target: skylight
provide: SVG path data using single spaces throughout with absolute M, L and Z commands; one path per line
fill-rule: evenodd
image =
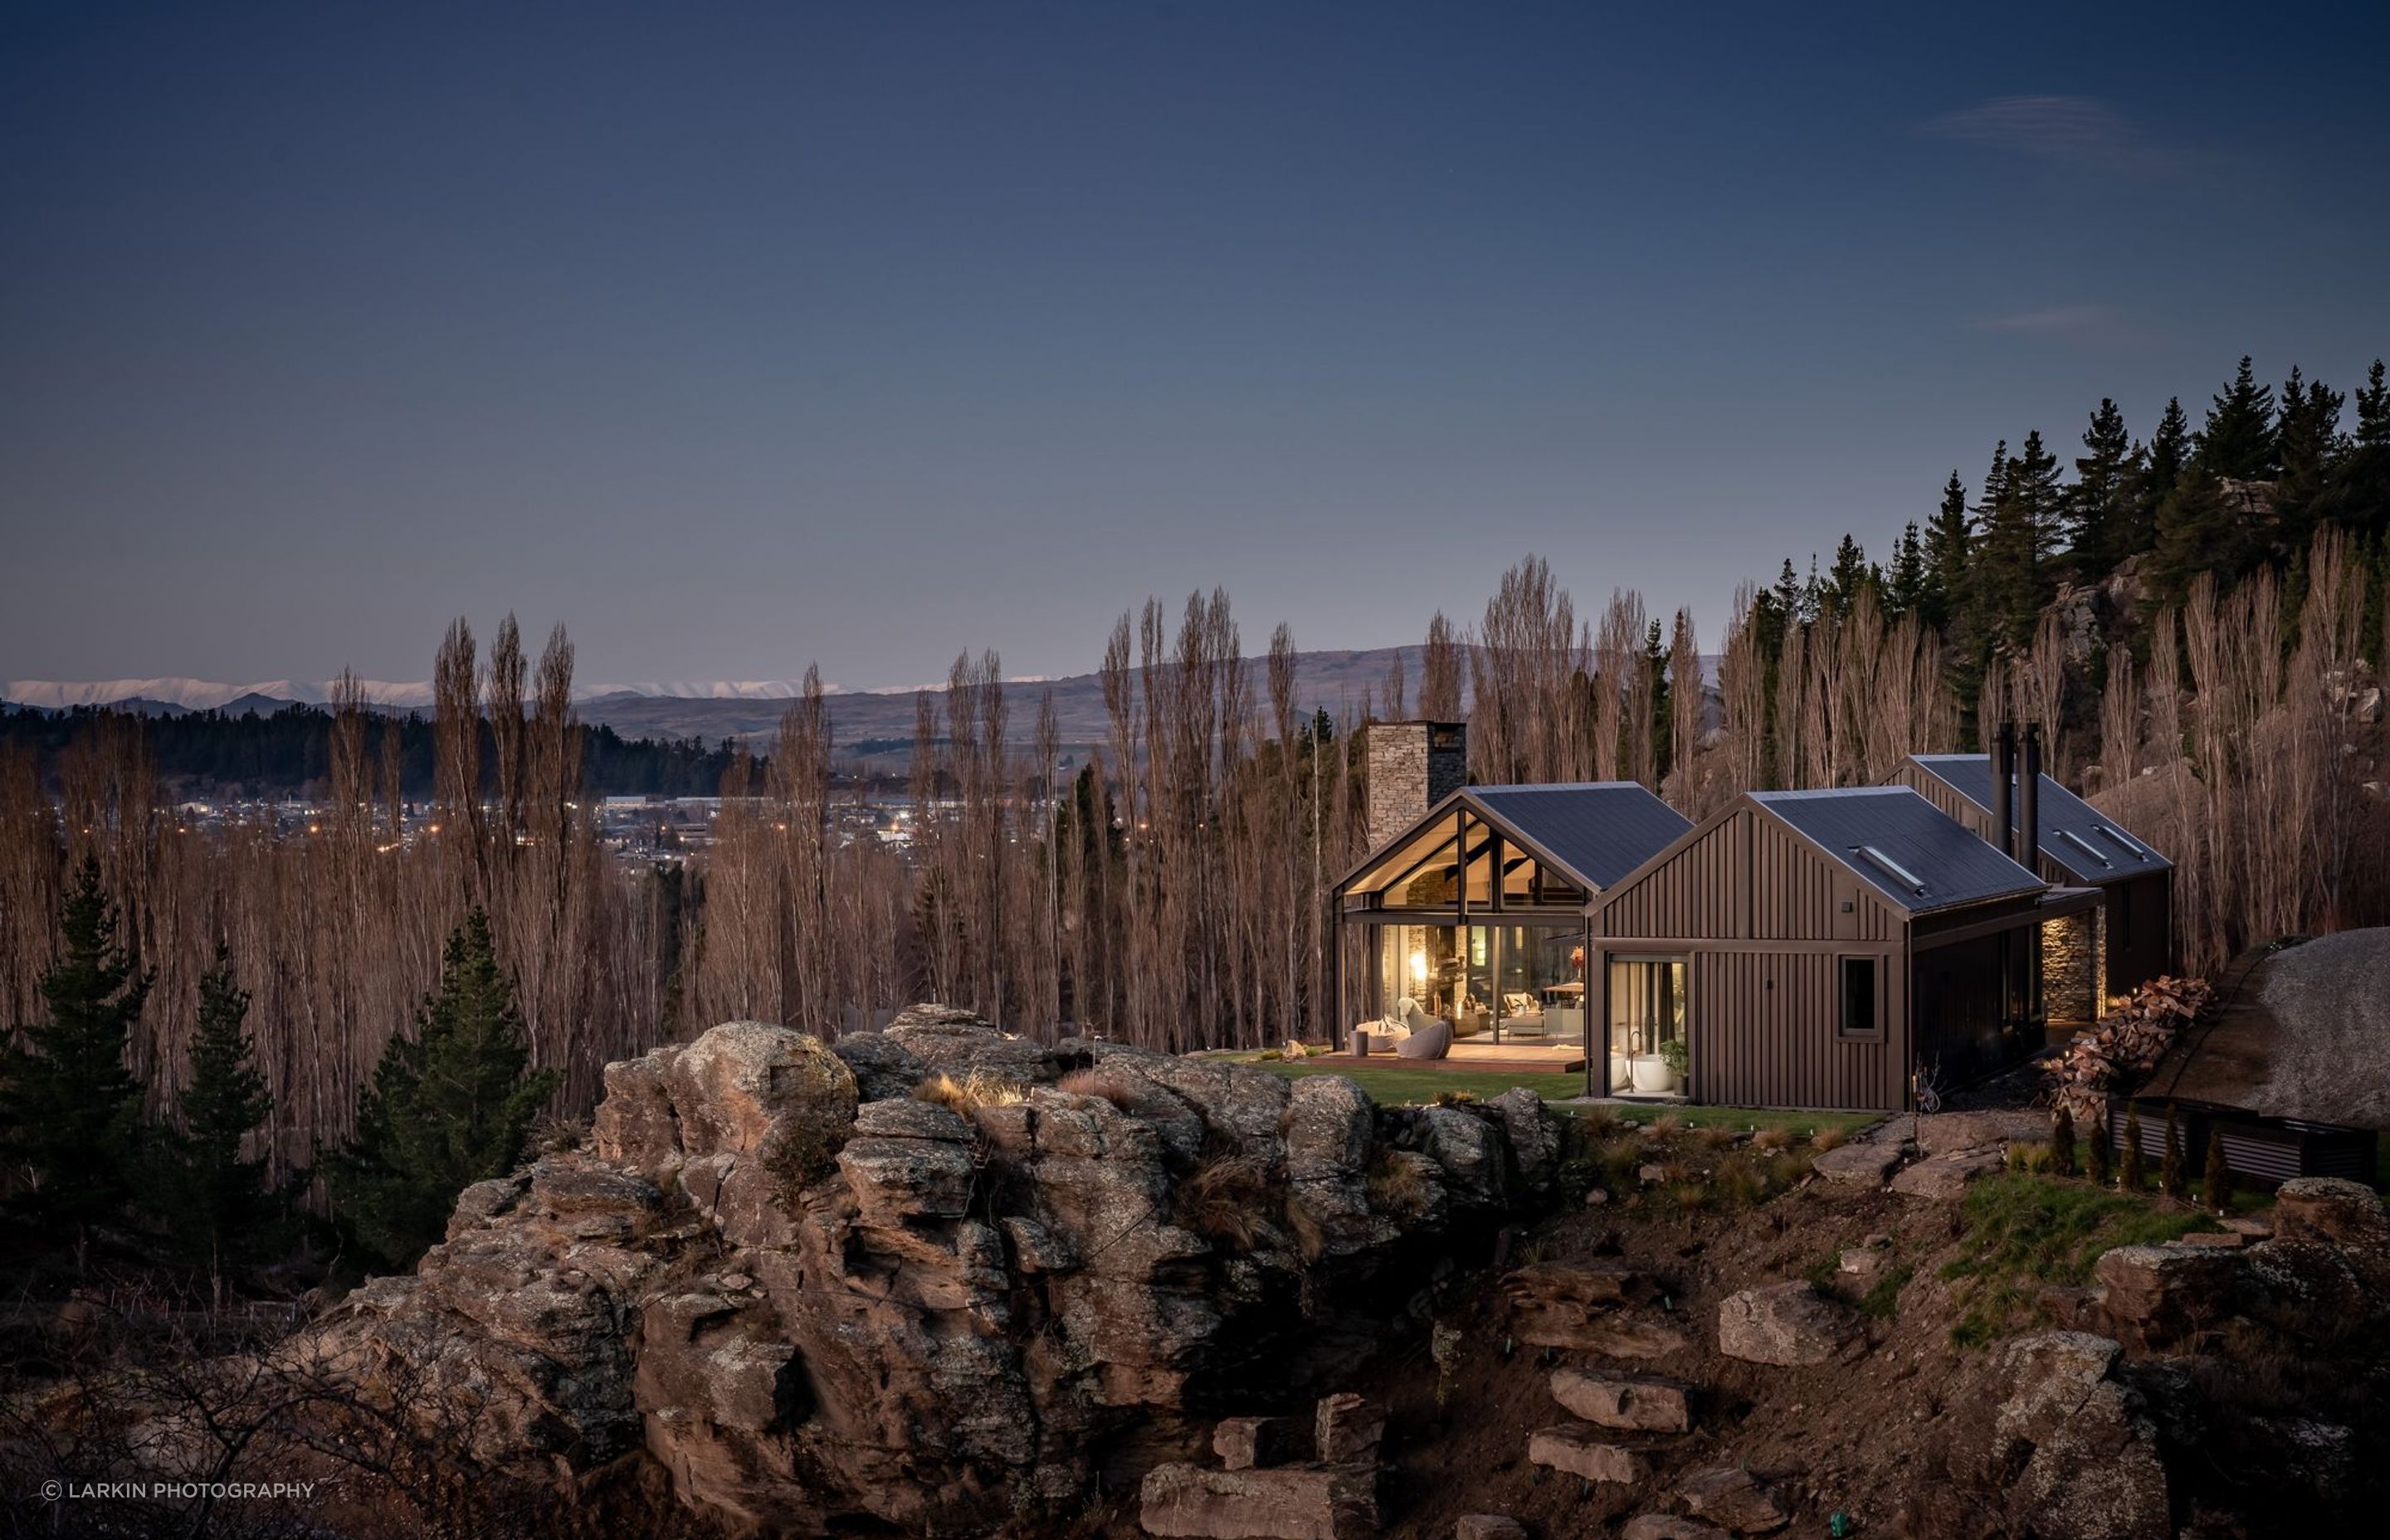
M 2071 829 L 2061 829 L 2060 836 L 2089 855 L 2103 867 L 2110 867 L 2114 865 L 2105 855 Z
M 2115 828 L 2103 824 L 2098 824 L 2093 827 L 2097 832 L 2111 840 L 2136 856 L 2148 858 L 2150 852 Z
M 1880 850 L 1870 845 L 1857 846 L 1857 853 L 1909 888 L 1916 895 L 1922 896 L 1928 892 L 1925 884 L 1912 873 Z

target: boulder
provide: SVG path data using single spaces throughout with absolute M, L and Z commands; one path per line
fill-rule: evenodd
M 1343 1076 L 1305 1076 L 1291 1086 L 1285 1115 L 1283 1137 L 1289 1212 L 1310 1248 L 1322 1257 L 1346 1254 L 1385 1242 L 1395 1234 L 1394 1226 L 1370 1210 L 1365 1179 L 1375 1147 L 1373 1104 L 1357 1084 Z
M 1762 1482 L 1739 1465 L 1703 1469 L 1686 1477 L 1678 1487 L 1678 1496 L 1694 1515 L 1737 1534 L 1765 1533 L 1780 1528 L 1790 1521 L 1790 1516 Z
M 844 1062 L 811 1035 L 760 1022 L 738 1021 L 715 1026 L 670 1059 L 662 1076 L 677 1125 L 680 1150 L 689 1157 L 732 1154 L 824 1165 L 853 1123 L 858 1103 L 854 1077 Z
M 2010 1143 L 2047 1143 L 2050 1137 L 2051 1119 L 2047 1113 L 2024 1110 L 1984 1110 L 1916 1115 L 1914 1138 L 1921 1151 L 1929 1158 L 1960 1151 L 1999 1149 Z M 1894 1119 L 1893 1129 L 1902 1129 L 1904 1120 Z
M 1493 1123 L 1461 1108 L 1432 1106 L 1419 1110 L 1424 1150 L 1434 1159 L 1446 1177 L 1446 1186 L 1456 1201 L 1469 1207 L 1492 1208 L 1503 1206 L 1506 1197 L 1505 1140 Z
M 1522 1321 L 1516 1331 L 1519 1341 L 1530 1346 L 1556 1348 L 1613 1358 L 1640 1359 L 1665 1357 L 1683 1351 L 1690 1344 L 1684 1332 L 1667 1324 L 1616 1315 L 1581 1315 L 1573 1319 L 1554 1313 Z
M 1903 1160 L 1903 1149 L 1897 1143 L 1886 1140 L 1856 1142 L 1839 1147 L 1816 1157 L 1811 1165 L 1814 1172 L 1831 1184 L 1880 1188 Z
M 2003 1391 L 1973 1477 L 2001 1494 L 2018 1529 L 2055 1540 L 2162 1540 L 2174 1533 L 2165 1469 L 2158 1456 L 2155 1433 L 2128 1392 L 2111 1376 L 2123 1348 L 2111 1339 L 2059 1330 L 2019 1338 L 2000 1352 L 1985 1380 L 1993 1394 Z
M 1621 1531 L 1622 1540 L 1728 1540 L 1728 1532 L 1715 1525 L 1696 1520 L 1665 1514 L 1644 1514 L 1630 1519 Z
M 1738 1292 L 1721 1303 L 1718 1323 L 1718 1350 L 1723 1355 L 1751 1362 L 1785 1367 L 1822 1364 L 1837 1357 L 1861 1338 L 1859 1324 L 1844 1307 L 1818 1294 L 1805 1280 L 1792 1280 Z
M 976 1072 L 1022 1085 L 1050 1083 L 1060 1077 L 1060 1065 L 1052 1051 L 1035 1041 L 1005 1033 L 976 1014 L 948 1007 L 912 1007 L 893 1019 L 880 1035 L 909 1052 L 931 1073 L 942 1073 L 958 1079 Z
M 1295 1422 L 1291 1418 L 1278 1417 L 1248 1417 L 1224 1419 L 1214 1427 L 1213 1448 L 1226 1469 L 1234 1470 L 1267 1468 L 1283 1464 L 1294 1457 L 1298 1441 Z
M 2390 1250 L 2390 1219 L 2380 1199 L 2369 1188 L 2357 1182 L 2335 1178 L 2300 1177 L 2283 1183 L 2276 1193 L 2275 1230 L 2282 1239 L 2324 1239 L 2345 1248 L 2373 1251 Z
M 1519 1085 L 1489 1100 L 1485 1106 L 1501 1120 L 1516 1174 L 1528 1190 L 1539 1193 L 1548 1191 L 1559 1171 L 1561 1146 L 1561 1126 L 1542 1097 L 1530 1087 Z
M 665 1047 L 640 1058 L 608 1064 L 603 1072 L 604 1097 L 592 1120 L 591 1146 L 601 1160 L 654 1174 L 677 1159 L 680 1148 L 678 1128 L 665 1084 L 665 1071 L 679 1050 Z
M 907 1097 L 929 1073 L 928 1066 L 906 1046 L 880 1032 L 845 1033 L 832 1042 L 831 1050 L 847 1065 L 856 1080 L 859 1099 L 867 1103 L 887 1098 Z
M 2139 1349 L 2159 1349 L 2178 1343 L 2202 1330 L 2220 1325 L 2230 1310 L 2234 1289 L 2242 1268 L 2242 1253 L 2178 1243 L 2115 1248 L 2102 1254 L 2094 1264 L 2096 1315 L 2106 1328 Z
M 1388 1415 L 1384 1405 L 1354 1392 L 1342 1392 L 1320 1399 L 1315 1413 L 1315 1449 L 1317 1459 L 1330 1463 L 1375 1463 Z
M 1603 1428 L 1652 1432 L 1683 1433 L 1692 1425 L 1688 1388 L 1671 1381 L 1610 1376 L 1575 1368 L 1561 1368 L 1551 1375 L 1548 1387 L 1555 1401 L 1574 1417 Z
M 1573 1474 L 1591 1482 L 1638 1483 L 1649 1475 L 1649 1461 L 1633 1450 L 1607 1442 L 1601 1430 L 1582 1423 L 1570 1423 L 1542 1430 L 1531 1435 L 1527 1457 L 1532 1463 Z
M 1364 1540 L 1378 1534 L 1375 1470 L 1354 1467 L 1304 1467 L 1264 1469 L 1214 1470 L 1185 1464 L 1164 1464 L 1147 1472 L 1140 1490 L 1140 1523 L 1149 1535 L 1202 1540 Z
M 1936 1155 L 1901 1170 L 1890 1182 L 1890 1190 L 1902 1195 L 1939 1200 L 1958 1200 L 1972 1182 L 2000 1171 L 2004 1158 L 1997 1151 L 1976 1149 Z
M 1506 1515 L 1473 1514 L 1461 1516 L 1454 1521 L 1453 1540 L 1530 1540 L 1529 1532 L 1520 1521 Z

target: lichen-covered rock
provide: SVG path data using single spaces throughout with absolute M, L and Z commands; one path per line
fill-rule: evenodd
M 1502 1121 L 1517 1176 L 1532 1193 L 1548 1191 L 1559 1171 L 1561 1144 L 1560 1124 L 1542 1097 L 1530 1087 L 1517 1086 L 1490 1099 L 1485 1105 Z
M 2000 1171 L 2004 1158 L 1994 1150 L 1964 1150 L 1934 1156 L 1900 1170 L 1890 1181 L 1890 1190 L 1906 1196 L 1952 1201 L 1962 1198 L 1969 1184 Z
M 1367 1540 L 1379 1534 L 1375 1470 L 1346 1466 L 1217 1470 L 1167 1463 L 1146 1473 L 1140 1491 L 1140 1523 L 1147 1534 L 1197 1540 Z
M 2354 1250 L 2390 1251 L 2390 1218 L 2377 1194 L 2358 1182 L 2336 1178 L 2300 1177 L 2283 1183 L 2276 1193 L 2275 1223 L 2277 1235 L 2283 1239 L 2319 1239 Z
M 1902 1147 L 1891 1141 L 1861 1141 L 1839 1147 L 1816 1157 L 1812 1164 L 1813 1171 L 1829 1182 L 1840 1185 L 1876 1187 L 1883 1186 L 1903 1160 Z
M 2166 1475 L 2158 1455 L 2155 1433 L 2127 1390 L 2110 1374 L 2122 1350 L 2115 1341 L 2078 1332 L 2054 1331 L 2020 1338 L 2001 1351 L 1985 1379 L 1986 1392 L 2000 1397 L 1973 1468 L 1958 1467 L 1986 1488 L 2000 1493 L 2018 1529 L 2055 1540 L 2159 1540 L 2173 1534 Z
M 1285 1114 L 1283 1134 L 1290 1213 L 1299 1226 L 1307 1229 L 1317 1252 L 1324 1256 L 1346 1254 L 1387 1242 L 1394 1228 L 1369 1207 L 1366 1178 L 1375 1144 L 1373 1105 L 1357 1084 L 1343 1076 L 1307 1076 L 1292 1084 Z
M 2096 1312 L 2103 1328 L 2141 1349 L 2171 1346 L 2219 1323 L 2229 1313 L 2243 1259 L 2232 1251 L 2171 1243 L 2115 1248 L 2102 1254 L 2094 1265 Z
M 1059 1058 L 961 1012 L 923 1007 L 834 1049 L 800 1032 L 743 1021 L 610 1067 L 590 1145 L 470 1188 L 417 1277 L 376 1280 L 313 1329 L 327 1361 L 386 1394 L 451 1397 L 479 1409 L 469 1441 L 475 1457 L 544 1477 L 582 1476 L 640 1450 L 701 1521 L 738 1532 L 980 1533 L 994 1514 L 1029 1524 L 1082 1514 L 1107 1460 L 1144 1424 L 1183 1427 L 1195 1382 L 1211 1370 L 1248 1372 L 1254 1342 L 1304 1331 L 1332 1257 L 1366 1275 L 1393 1243 L 1432 1234 L 1449 1211 L 1499 1204 L 1548 1158 L 1540 1108 L 1386 1115 L 1402 1149 L 1380 1141 L 1380 1112 L 1353 1082 L 1323 1076 L 1294 1083 L 1240 1066 L 1086 1043 Z M 1320 1408 L 1317 1439 L 1334 1469 L 1273 1466 L 1286 1452 L 1266 1419 L 1222 1449 L 1251 1470 L 1156 1472 L 1146 1506 L 1155 1534 L 1350 1535 L 1375 1527 L 1373 1461 L 1383 1409 L 1334 1396 Z M 1228 1161 L 1251 1174 L 1233 1224 L 1189 1198 L 1188 1186 Z M 924 1075 L 984 1076 L 935 1104 L 908 1093 Z M 1085 1096 L 1042 1083 L 1064 1061 L 1101 1076 Z M 1605 1283 L 1577 1280 L 1584 1308 Z
M 930 1072 L 927 1065 L 906 1046 L 880 1032 L 843 1033 L 830 1045 L 832 1051 L 848 1066 L 856 1082 L 859 1099 L 866 1103 L 894 1097 L 907 1097 Z
M 1726 1356 L 1780 1367 L 1816 1365 L 1835 1359 L 1860 1338 L 1857 1320 L 1839 1303 L 1820 1295 L 1805 1280 L 1794 1280 L 1737 1292 L 1721 1303 L 1718 1322 L 1718 1351 Z

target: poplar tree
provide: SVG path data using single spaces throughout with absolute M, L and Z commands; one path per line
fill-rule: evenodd
M 324 1163 L 339 1222 L 372 1258 L 393 1268 L 405 1268 L 443 1238 L 456 1198 L 468 1185 L 507 1174 L 519 1161 L 533 1118 L 557 1084 L 555 1072 L 528 1072 L 528 1056 L 511 982 L 497 965 L 487 917 L 475 907 L 446 943 L 441 979 L 417 1012 L 413 1033 L 393 1036 L 377 1066 L 372 1084 L 360 1106 L 355 1136 Z
M 19 1027 L 0 1060 L 0 1141 L 23 1181 L 12 1203 L 40 1224 L 74 1228 L 79 1256 L 93 1226 L 118 1218 L 129 1195 L 143 1089 L 125 1065 L 127 1045 L 152 982 L 118 943 L 118 910 L 103 888 L 97 859 L 86 855 L 61 904 L 59 952 L 38 983 L 49 1020 Z

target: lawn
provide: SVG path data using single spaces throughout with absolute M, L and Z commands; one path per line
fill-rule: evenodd
M 1523 1084 L 1551 1102 L 1582 1096 L 1585 1078 L 1580 1074 L 1470 1071 L 1380 1070 L 1348 1065 L 1246 1059 L 1259 1067 L 1293 1078 L 1320 1074 L 1341 1074 L 1355 1081 L 1377 1102 L 1388 1105 L 1416 1105 L 1433 1101 L 1441 1094 L 1468 1094 L 1485 1100 Z M 1804 1136 L 1830 1127 L 1848 1134 L 1878 1121 L 1878 1114 L 1861 1112 L 1789 1111 L 1707 1106 L 1670 1106 L 1604 1103 L 1604 1109 L 1622 1122 L 1647 1123 L 1666 1115 L 1684 1127 L 1723 1126 L 1738 1129 L 1784 1128 Z

